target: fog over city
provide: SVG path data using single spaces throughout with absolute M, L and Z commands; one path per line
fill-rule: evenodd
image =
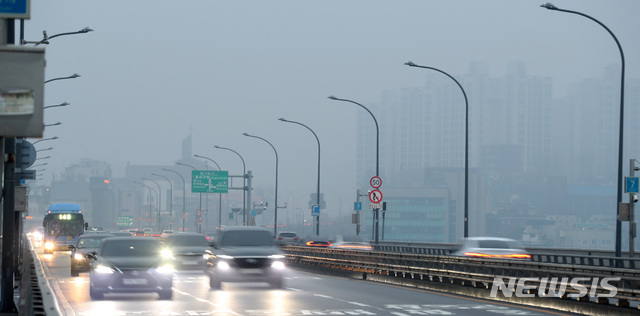
M 553 99 L 566 98 L 570 86 L 591 78 L 601 78 L 608 66 L 619 70 L 621 58 L 615 42 L 602 26 L 581 16 L 541 8 L 542 0 L 471 0 L 437 1 L 427 0 L 381 1 L 375 0 L 323 1 L 95 1 L 31 1 L 31 19 L 24 22 L 24 38 L 28 41 L 41 41 L 45 29 L 49 36 L 90 27 L 94 32 L 53 38 L 46 47 L 46 79 L 64 77 L 77 73 L 82 77 L 45 84 L 45 106 L 69 102 L 68 106 L 45 109 L 44 124 L 63 123 L 45 128 L 44 138 L 59 137 L 36 144 L 36 150 L 51 147 L 42 174 L 34 185 L 45 185 L 60 177 L 66 168 L 84 158 L 109 163 L 115 177 L 123 177 L 126 165 L 171 166 L 181 159 L 183 141 L 191 136 L 192 153 L 212 158 L 231 174 L 241 174 L 242 162 L 231 152 L 215 149 L 214 145 L 231 148 L 243 155 L 247 169 L 253 171 L 255 189 L 273 190 L 275 173 L 275 152 L 264 142 L 241 135 L 245 133 L 262 137 L 272 143 L 278 152 L 279 204 L 288 203 L 306 211 L 309 194 L 316 191 L 317 149 L 315 137 L 304 128 L 277 120 L 283 118 L 303 123 L 315 131 L 321 144 L 321 186 L 329 212 L 351 213 L 357 190 L 369 190 L 368 182 L 356 181 L 357 121 L 364 111 L 355 105 L 328 99 L 331 95 L 368 105 L 381 103 L 383 92 L 425 87 L 428 78 L 436 74 L 402 65 L 408 61 L 441 69 L 455 77 L 469 74 L 472 63 L 480 62 L 487 66 L 490 77 L 504 77 L 511 62 L 523 62 L 529 76 L 552 77 Z M 582 12 L 598 19 L 616 35 L 626 55 L 626 81 L 640 79 L 639 1 L 557 0 L 553 4 L 560 8 Z M 638 111 L 638 100 L 630 98 L 625 113 Z M 469 94 L 469 106 L 474 107 L 474 96 Z M 631 157 L 624 155 L 625 169 Z M 572 162 L 557 161 L 566 166 Z

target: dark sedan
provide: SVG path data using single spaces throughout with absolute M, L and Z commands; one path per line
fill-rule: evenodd
M 166 258 L 162 256 L 162 247 L 159 240 L 146 237 L 113 237 L 104 240 L 100 249 L 86 256 L 91 259 L 90 284 L 90 298 L 95 299 L 102 299 L 106 293 L 129 293 L 152 292 L 158 293 L 161 299 L 171 299 L 173 278 L 175 270 Z
M 90 269 L 90 263 L 86 256 L 88 253 L 97 251 L 105 238 L 114 237 L 109 234 L 83 234 L 78 239 L 75 245 L 70 245 L 69 248 L 71 250 L 70 259 L 70 272 L 71 276 L 79 276 L 79 272 L 88 272 Z
M 274 288 L 282 288 L 285 269 L 285 257 L 279 247 L 275 245 L 271 231 L 257 227 L 245 226 L 226 228 L 218 233 L 214 242 L 212 252 L 207 262 L 207 267 L 206 271 L 210 278 L 210 288 L 219 290 L 222 282 L 267 282 Z

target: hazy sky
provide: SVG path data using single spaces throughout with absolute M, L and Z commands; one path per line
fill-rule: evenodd
M 125 164 L 171 165 L 180 158 L 181 141 L 191 133 L 194 153 L 210 157 L 235 175 L 242 169 L 240 159 L 231 152 L 214 149 L 214 145 L 233 148 L 243 156 L 257 185 L 272 186 L 275 166 L 273 150 L 263 141 L 242 136 L 243 131 L 265 138 L 275 146 L 279 155 L 280 200 L 290 192 L 306 197 L 315 190 L 317 146 L 312 134 L 302 127 L 277 121 L 281 117 L 304 123 L 316 132 L 322 145 L 322 191 L 329 195 L 340 195 L 346 202 L 355 198 L 355 119 L 360 107 L 327 99 L 330 94 L 365 104 L 378 102 L 382 90 L 423 86 L 427 72 L 402 65 L 408 60 L 445 70 L 455 76 L 467 73 L 471 61 L 486 61 L 492 76 L 502 76 L 509 61 L 525 61 L 529 75 L 554 77 L 558 95 L 565 95 L 565 84 L 598 76 L 608 64 L 620 64 L 620 55 L 612 38 L 602 27 L 584 17 L 540 8 L 541 0 L 438 0 L 378 1 L 374 0 L 276 1 L 146 1 L 32 0 L 32 19 L 25 21 L 25 40 L 40 40 L 44 29 L 51 35 L 92 27 L 95 32 L 52 39 L 46 50 L 46 79 L 79 74 L 83 77 L 46 84 L 45 106 L 68 102 L 71 106 L 45 109 L 45 124 L 64 123 L 45 129 L 45 138 L 56 136 L 60 139 L 37 143 L 36 149 L 51 147 L 44 183 L 84 157 L 111 163 L 115 177 L 123 177 Z M 591 15 L 609 27 L 619 39 L 625 52 L 627 78 L 640 78 L 640 44 L 638 40 L 640 0 L 567 0 L 553 2 L 558 7 Z

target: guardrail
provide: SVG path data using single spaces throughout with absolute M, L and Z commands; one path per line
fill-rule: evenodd
M 615 257 L 613 251 L 581 249 L 538 248 L 527 248 L 526 248 L 532 256 L 532 261 L 562 264 L 625 268 L 632 269 L 640 268 L 640 255 L 632 258 L 628 257 Z M 419 254 L 442 255 L 449 255 L 458 249 L 460 246 L 456 244 L 426 243 L 411 242 L 382 241 L 373 245 L 375 251 Z
M 16 305 L 19 311 L 19 315 L 33 316 L 40 315 L 62 315 L 57 303 L 53 290 L 50 287 L 47 279 L 44 273 L 44 269 L 42 263 L 37 255 L 29 238 L 23 236 L 25 242 L 21 250 L 22 256 L 22 262 L 20 268 L 19 297 Z
M 602 310 L 614 308 L 612 315 L 616 315 L 633 310 L 630 306 L 630 302 L 640 302 L 640 271 L 634 269 L 550 263 L 529 261 L 471 258 L 436 255 L 371 251 L 354 251 L 290 246 L 283 248 L 290 263 L 298 265 L 328 269 L 345 273 L 356 278 L 436 289 L 473 296 L 511 301 L 517 300 L 519 304 L 553 307 L 567 311 L 598 315 L 607 314 Z M 599 282 L 604 278 L 613 278 L 606 287 Z M 508 293 L 519 292 L 529 298 L 514 297 Z M 509 278 L 516 278 L 518 283 L 509 283 Z M 553 286 L 553 291 L 549 291 L 551 280 L 555 280 Z M 575 278 L 580 278 L 580 284 L 573 283 Z M 576 300 L 566 300 L 572 296 L 576 296 Z M 560 298 L 549 297 L 558 293 Z M 617 292 L 611 296 L 613 286 Z M 518 288 L 522 279 L 522 288 Z

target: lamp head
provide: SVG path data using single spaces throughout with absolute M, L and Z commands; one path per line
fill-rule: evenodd
M 338 99 L 334 96 L 332 95 L 327 98 L 334 100 L 336 100 Z
M 214 145 L 214 148 L 220 149 L 221 147 L 217 145 Z
M 278 120 L 285 122 L 286 122 L 289 121 L 284 118 L 279 118 Z
M 94 30 L 88 27 L 86 27 L 77 32 L 82 33 L 87 33 L 93 31 L 94 31 Z
M 74 74 L 69 77 L 72 78 L 76 78 L 80 77 L 80 75 L 76 73 L 74 73 Z
M 56 136 L 55 136 L 50 139 L 54 140 L 60 138 Z
M 248 134 L 248 133 L 244 133 L 241 135 L 248 136 L 252 136 Z
M 412 66 L 416 66 L 416 64 L 411 61 L 407 61 L 409 62 L 405 62 L 404 65 Z
M 539 6 L 546 8 L 547 9 L 554 10 L 558 10 L 558 8 L 556 6 L 549 2 L 545 3 Z

